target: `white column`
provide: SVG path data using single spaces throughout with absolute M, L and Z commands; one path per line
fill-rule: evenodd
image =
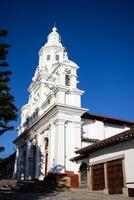
M 75 141 L 74 139 L 75 143 L 75 148 L 79 148 L 77 149 L 81 148 L 81 122 L 77 122 L 77 124 L 75 121 L 74 126 L 74 135 Z
M 16 149 L 16 154 L 15 158 L 14 171 L 13 178 L 15 179 L 19 178 L 17 176 L 18 171 L 18 167 L 19 157 L 19 150 L 17 146 Z
M 60 173 L 64 173 L 65 171 L 65 158 L 64 143 L 65 138 L 64 137 L 65 125 L 64 121 L 60 121 L 56 122 L 56 142 L 55 157 L 56 158 L 55 165 L 55 172 Z
M 107 170 L 107 163 L 104 163 L 104 176 L 105 184 L 104 193 L 108 194 L 109 190 L 108 192 L 108 183 Z
M 89 190 L 93 190 L 92 175 L 92 166 L 89 166 Z
M 65 125 L 66 125 L 65 128 L 65 170 L 69 171 L 73 171 L 73 169 L 74 163 L 71 161 L 70 160 L 74 155 L 75 148 L 74 145 L 76 138 L 74 138 L 74 125 L 71 121 L 67 121 Z
M 23 176 L 24 178 L 24 174 L 23 170 L 24 172 L 23 163 L 23 149 L 21 146 L 19 149 L 19 155 L 18 166 L 17 175 L 17 179 L 20 179 L 18 180 L 22 179 Z
M 39 178 L 40 172 L 40 145 L 38 140 L 37 138 L 36 152 L 36 170 L 35 177 L 38 178 Z
M 77 84 L 76 86 L 77 82 L 76 79 L 76 75 L 71 75 L 71 81 L 70 79 L 71 83 L 71 87 L 74 88 L 76 88 Z
M 40 145 L 40 163 L 39 176 L 39 180 L 43 180 L 45 175 L 45 150 L 44 152 L 45 147 L 44 138 L 42 142 Z
M 59 83 L 59 85 L 65 85 L 65 73 L 63 69 L 65 68 L 61 69 L 60 70 Z
M 48 153 L 48 170 L 49 172 L 53 172 L 54 170 L 55 159 L 54 155 L 55 153 L 55 145 L 54 147 L 55 141 L 55 126 L 53 123 L 50 128 L 49 137 Z
M 75 152 L 74 154 L 75 150 L 76 150 L 80 148 L 81 148 L 81 122 L 78 122 L 74 124 L 74 130 L 73 134 L 74 140 L 74 147 L 73 154 L 74 152 L 73 156 L 76 156 Z M 76 173 L 78 173 L 80 165 L 79 161 L 78 163 L 74 163 L 73 167 L 73 171 Z
M 31 144 L 28 140 L 26 150 L 26 177 L 24 178 L 29 179 L 30 179 L 30 173 L 29 175 L 30 170 L 30 166 L 29 163 L 30 165 L 29 161 L 30 155 L 31 151 L 30 153 Z

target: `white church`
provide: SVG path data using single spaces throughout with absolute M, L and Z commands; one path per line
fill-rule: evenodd
M 39 51 L 39 63 L 37 67 L 31 83 L 28 89 L 29 93 L 29 99 L 27 104 L 22 107 L 21 114 L 21 123 L 18 129 L 18 137 L 14 142 L 16 145 L 16 158 L 14 172 L 14 178 L 21 180 L 35 180 L 33 179 L 43 180 L 50 173 L 71 178 L 70 179 L 69 187 L 88 187 L 92 190 L 102 190 L 108 193 L 133 193 L 133 191 L 128 191 L 128 188 L 134 188 L 134 173 L 132 173 L 134 167 L 134 163 L 132 160 L 132 155 L 134 158 L 134 129 L 130 127 L 134 126 L 134 122 L 104 116 L 90 113 L 87 109 L 81 107 L 81 96 L 85 92 L 77 88 L 78 79 L 77 75 L 78 65 L 69 59 L 66 51 L 61 42 L 61 38 L 56 27 L 53 27 L 52 32 L 47 36 L 47 41 Z M 110 180 L 109 173 L 113 173 L 116 180 L 114 181 Z M 119 181 L 121 183 L 118 190 L 114 189 L 118 187 L 114 183 Z M 111 166 L 112 166 L 113 171 L 109 172 Z

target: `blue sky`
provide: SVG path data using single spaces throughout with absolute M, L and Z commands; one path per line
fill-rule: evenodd
M 28 98 L 28 94 L 27 89 L 30 83 L 38 62 L 38 50 L 45 44 L 47 35 L 49 34 L 54 23 L 56 23 L 58 30 L 61 35 L 64 46 L 67 48 L 70 59 L 76 62 L 80 67 L 78 72 L 79 82 L 79 88 L 84 90 L 85 94 L 82 98 L 82 106 L 88 108 L 90 112 L 92 112 L 109 116 L 122 118 L 134 121 L 134 57 L 134 2 L 130 0 L 48 0 L 3 0 L 0 5 L 0 27 L 8 29 L 9 35 L 6 39 L 12 46 L 10 49 L 9 58 L 10 68 L 13 72 L 11 79 L 12 92 L 15 97 L 17 106 L 20 111 L 22 105 L 26 103 Z M 16 137 L 16 132 L 12 131 L 0 137 L 0 142 L 6 147 L 6 151 L 0 154 L 4 157 L 12 153 L 15 148 L 12 142 Z M 17 127 L 21 119 L 17 121 L 12 123 Z

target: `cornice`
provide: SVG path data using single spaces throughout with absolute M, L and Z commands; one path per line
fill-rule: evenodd
M 87 109 L 74 106 L 67 105 L 63 104 L 56 103 L 54 104 L 37 119 L 38 120 L 34 122 L 31 126 L 18 136 L 18 139 L 17 137 L 15 141 L 14 139 L 14 143 L 16 143 L 22 138 L 26 136 L 31 129 L 35 127 L 35 130 L 36 129 L 35 125 L 36 126 L 39 121 L 40 121 L 40 124 L 37 126 L 41 126 L 42 122 L 43 124 L 47 122 L 46 121 L 50 120 L 50 118 L 52 118 L 55 114 L 56 116 L 56 113 L 60 111 L 64 113 L 68 113 L 74 115 L 74 113 L 76 113 L 80 115 L 80 116 L 86 112 L 87 110 Z

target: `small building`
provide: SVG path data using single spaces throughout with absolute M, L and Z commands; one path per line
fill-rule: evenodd
M 79 162 L 82 163 L 83 168 L 80 172 L 80 177 L 82 177 L 84 169 L 86 171 L 87 185 L 88 186 L 90 190 L 97 191 L 103 190 L 105 193 L 110 194 L 122 194 L 122 193 L 128 196 L 134 196 L 134 172 L 133 174 L 134 164 L 133 160 L 134 156 L 134 128 L 129 129 L 131 130 L 124 131 L 120 133 L 103 140 L 96 142 L 95 144 L 89 145 L 74 152 L 79 155 L 71 159 L 71 161 Z M 83 180 L 82 178 L 81 183 Z

